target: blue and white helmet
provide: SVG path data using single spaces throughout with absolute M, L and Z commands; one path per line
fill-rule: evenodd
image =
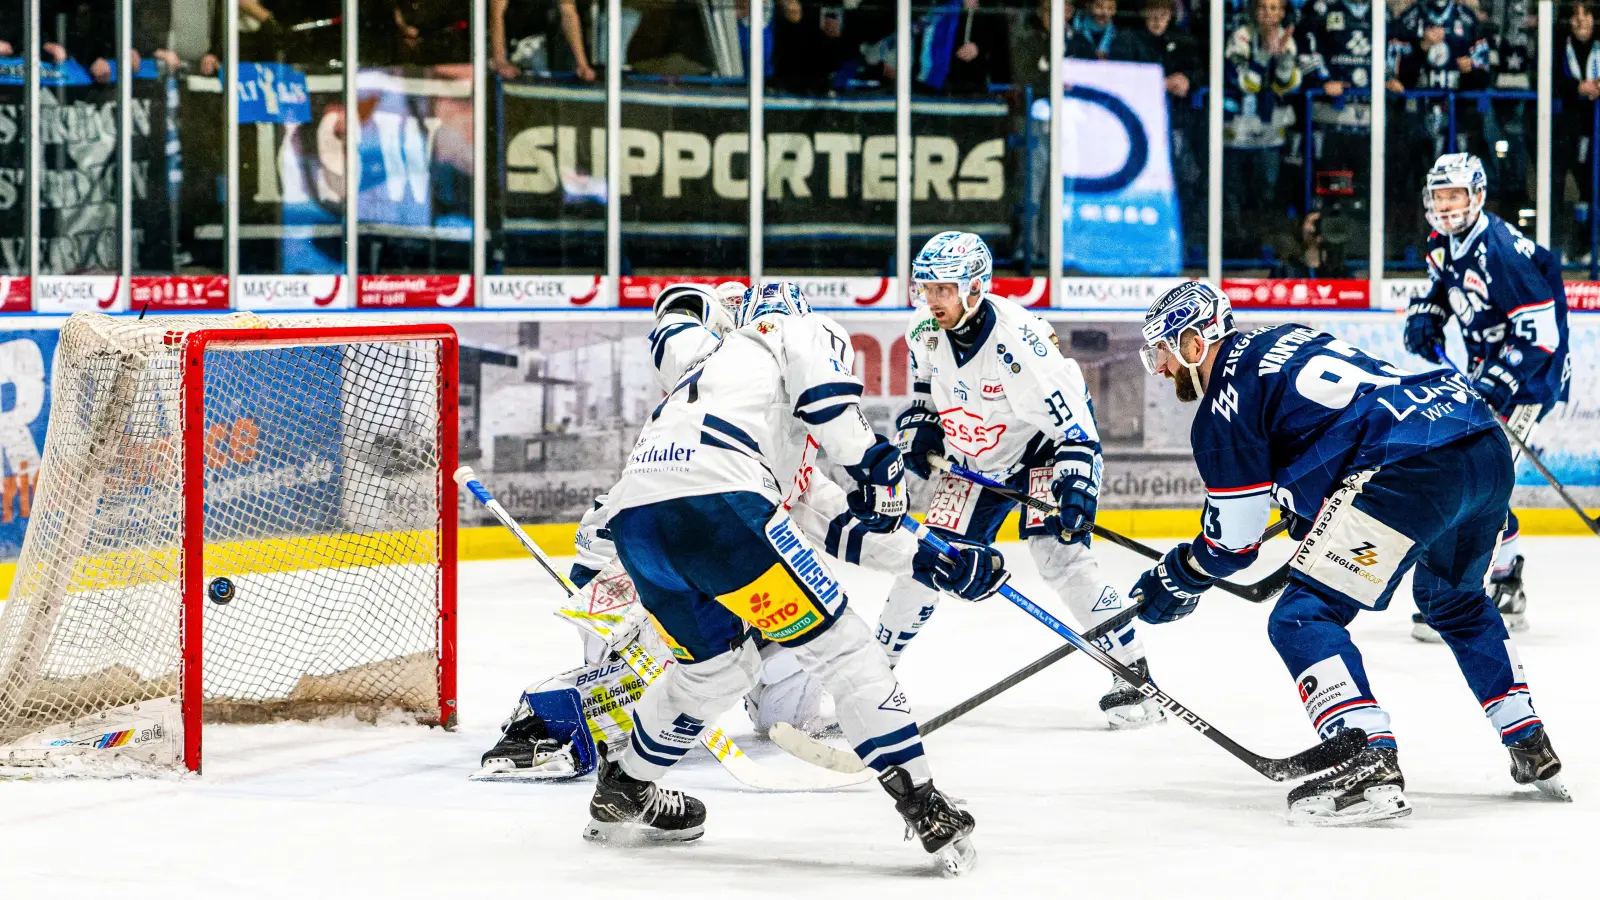
M 992 253 L 980 236 L 969 232 L 945 231 L 931 238 L 912 261 L 913 302 L 924 302 L 922 285 L 930 283 L 956 283 L 964 312 L 961 324 L 976 310 L 982 295 L 989 292 L 993 273 Z
M 797 282 L 784 281 L 772 283 L 765 283 L 750 289 L 746 294 L 736 320 L 737 327 L 743 327 L 766 315 L 802 315 L 812 311 Z
M 1188 369 L 1195 370 L 1200 362 L 1185 360 L 1179 351 L 1182 337 L 1188 332 L 1194 332 L 1202 341 L 1201 359 L 1210 346 L 1236 331 L 1231 305 L 1226 295 L 1205 282 L 1196 280 L 1186 282 L 1168 291 L 1151 306 L 1146 315 L 1142 329 L 1145 345 L 1141 350 L 1141 359 L 1148 373 L 1155 374 L 1157 370 L 1162 349 L 1176 356 Z
M 689 315 L 720 337 L 734 328 L 734 319 L 712 288 L 706 285 L 689 283 L 677 283 L 667 286 L 656 298 L 653 305 L 653 315 L 658 322 L 667 313 L 679 313 Z
M 1444 235 L 1459 235 L 1473 227 L 1483 207 L 1486 195 L 1487 177 L 1482 163 L 1475 155 L 1468 153 L 1453 153 L 1440 156 L 1426 174 L 1423 201 L 1426 219 L 1435 230 Z M 1470 201 L 1466 208 L 1444 212 L 1436 211 L 1434 191 L 1452 188 L 1466 189 Z

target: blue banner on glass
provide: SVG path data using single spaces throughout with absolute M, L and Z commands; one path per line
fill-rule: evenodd
M 1180 220 L 1169 150 L 1167 107 L 1162 70 L 1158 65 L 1066 59 L 1062 74 L 1068 87 L 1063 106 L 1064 260 L 1065 267 L 1094 275 L 1173 275 L 1181 269 Z
M 91 85 L 96 81 L 79 62 L 70 58 L 61 63 L 42 61 L 40 68 L 40 83 L 42 87 L 77 87 Z M 0 85 L 25 85 L 27 76 L 27 60 L 22 57 L 2 57 L 0 61 Z M 143 59 L 135 74 L 136 79 L 153 80 L 159 78 L 160 71 L 155 59 Z M 116 83 L 118 68 L 117 62 L 111 61 L 109 78 L 103 83 Z
M 52 330 L 0 331 L 0 559 L 12 559 L 19 555 L 26 525 L 31 513 L 33 491 L 37 483 L 50 403 L 53 358 L 60 332 Z
M 287 124 L 302 124 L 311 122 L 311 105 L 305 73 L 287 64 L 246 62 L 238 64 L 238 99 L 239 121 L 243 123 L 269 122 Z

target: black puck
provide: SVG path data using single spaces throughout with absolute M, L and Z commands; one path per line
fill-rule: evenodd
M 210 582 L 207 589 L 208 596 L 216 605 L 227 605 L 234 597 L 234 585 L 228 577 L 217 577 Z

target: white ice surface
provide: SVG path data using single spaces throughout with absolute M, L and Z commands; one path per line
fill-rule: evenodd
M 530 561 L 464 564 L 460 579 L 461 730 L 453 735 L 418 727 L 295 725 L 208 727 L 203 777 L 169 780 L 0 783 L 0 897 L 102 898 L 546 898 L 771 895 L 820 897 L 1342 897 L 1596 897 L 1593 856 L 1600 833 L 1600 729 L 1592 712 L 1598 625 L 1591 561 L 1600 551 L 1594 538 L 1525 539 L 1532 631 L 1518 641 L 1538 709 L 1548 724 L 1576 804 L 1539 801 L 1507 776 L 1507 757 L 1442 645 L 1417 645 L 1408 636 L 1409 601 L 1353 625 L 1379 698 L 1393 716 L 1415 815 L 1384 827 L 1340 830 L 1293 828 L 1284 823 L 1284 786 L 1271 783 L 1176 723 L 1132 733 L 1109 733 L 1094 703 L 1110 676 L 1077 654 L 927 739 L 940 786 L 966 800 L 978 820 L 979 868 L 966 879 L 937 879 L 931 859 L 907 842 L 887 797 L 872 783 L 837 794 L 766 795 L 742 791 L 704 754 L 680 764 L 668 781 L 701 797 L 710 809 L 706 838 L 687 846 L 626 851 L 589 846 L 579 838 L 591 785 L 493 785 L 466 781 L 524 683 L 575 663 L 579 645 L 573 630 L 549 615 L 557 591 Z M 1265 637 L 1265 611 L 1214 590 L 1187 621 L 1143 630 L 1156 679 L 1178 698 L 1248 747 L 1269 755 L 1287 755 L 1314 741 L 1292 684 Z M 1059 639 L 998 597 L 978 606 L 947 600 L 904 658 L 899 673 L 920 713 L 936 713 L 1050 649 Z M 874 618 L 888 579 L 848 568 L 853 607 Z M 1055 609 L 1020 545 L 1005 545 L 1023 591 Z M 751 738 L 737 709 L 724 722 L 757 757 L 777 765 L 801 765 Z M 1126 551 L 1107 545 L 1099 552 L 1120 585 L 1130 584 L 1143 564 Z M 1279 540 L 1264 553 L 1275 565 L 1289 546 Z

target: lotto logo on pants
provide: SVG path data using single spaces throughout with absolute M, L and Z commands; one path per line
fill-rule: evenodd
M 781 563 L 775 563 L 753 582 L 738 590 L 720 595 L 715 599 L 741 619 L 757 628 L 765 637 L 779 642 L 793 639 L 809 632 L 823 621 L 824 617 L 809 595 Z

